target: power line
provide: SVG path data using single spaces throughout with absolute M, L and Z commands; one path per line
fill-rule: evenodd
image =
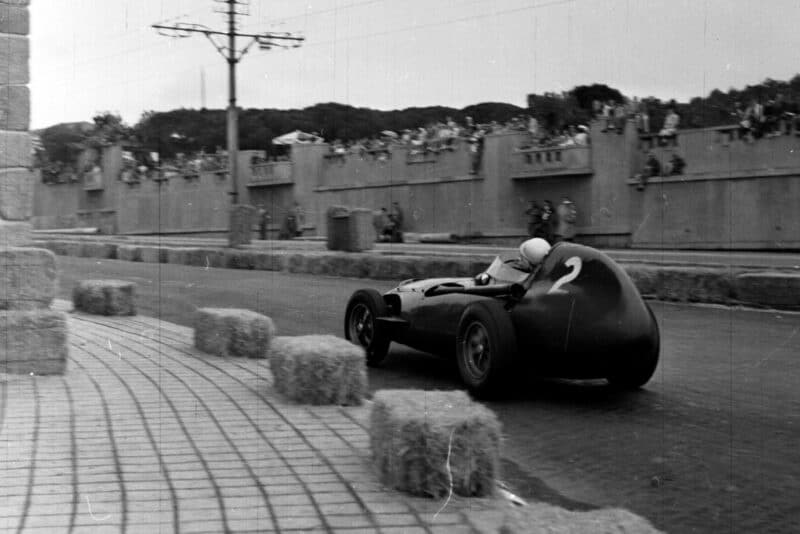
M 229 103 L 227 117 L 227 144 L 229 172 L 232 182 L 231 198 L 234 205 L 238 203 L 237 163 L 238 157 L 238 111 L 236 105 L 236 66 L 253 45 L 257 44 L 260 49 L 267 50 L 277 47 L 283 48 L 299 47 L 304 38 L 285 33 L 264 32 L 260 33 L 245 33 L 237 31 L 237 17 L 249 15 L 249 0 L 214 0 L 219 4 L 224 4 L 224 11 L 214 10 L 225 14 L 227 19 L 227 30 L 214 30 L 204 25 L 196 23 L 178 23 L 173 25 L 153 24 L 160 34 L 180 38 L 188 37 L 194 34 L 204 34 L 228 64 Z M 243 47 L 237 50 L 236 37 L 248 38 L 248 43 Z M 227 37 L 227 44 L 217 39 L 221 37 Z

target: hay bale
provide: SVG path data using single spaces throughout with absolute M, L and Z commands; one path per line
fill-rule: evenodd
M 285 256 L 276 252 L 256 252 L 254 255 L 254 267 L 256 270 L 275 271 L 282 271 L 285 267 Z
M 142 254 L 141 247 L 134 245 L 119 245 L 117 249 L 117 253 L 118 259 L 123 261 L 140 262 L 142 261 Z
M 326 404 L 345 405 L 360 405 L 367 390 L 366 358 L 363 348 L 331 335 L 311 335 L 307 336 L 287 337 L 276 338 L 270 351 L 270 365 L 276 389 L 291 400 L 300 403 L 318 405 Z
M 240 356 L 251 358 L 267 358 L 269 347 L 275 332 L 275 328 L 271 318 L 250 310 L 230 308 L 201 308 L 195 313 L 194 322 L 194 343 L 197 348 L 208 353 L 223 357 Z
M 81 244 L 79 255 L 82 257 L 90 258 L 111 259 L 116 259 L 118 254 L 117 248 L 117 244 L 86 241 Z
M 795 310 L 800 309 L 800 273 L 784 272 L 756 272 L 737 275 L 734 280 L 737 298 L 746 303 L 772 307 L 778 309 L 786 309 Z
M 384 484 L 415 495 L 439 498 L 449 495 L 451 484 L 454 493 L 464 496 L 484 496 L 493 494 L 499 471 L 501 425 L 493 412 L 484 406 L 473 401 L 462 391 L 382 390 L 375 393 L 369 431 L 374 461 Z
M 78 282 L 73 291 L 73 303 L 76 310 L 98 315 L 136 315 L 135 302 L 134 303 L 136 283 L 118 280 L 84 280 Z
M 162 247 L 152 246 L 141 246 L 140 251 L 141 261 L 148 263 L 168 263 L 167 259 L 168 257 L 167 249 Z
M 27 374 L 31 373 L 39 375 L 61 374 L 65 372 L 68 355 L 68 335 L 67 318 L 65 313 L 44 309 L 27 311 L 0 311 L 0 372 L 16 374 Z

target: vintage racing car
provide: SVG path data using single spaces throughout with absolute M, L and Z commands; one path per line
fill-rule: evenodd
M 659 329 L 654 315 L 625 271 L 604 253 L 586 246 L 565 242 L 554 245 L 534 272 L 524 272 L 511 260 L 496 259 L 486 271 L 472 278 L 408 279 L 383 295 L 371 288 L 355 291 L 347 305 L 344 322 L 346 339 L 365 347 L 368 365 L 377 365 L 385 359 L 392 341 L 428 352 L 455 355 L 462 380 L 476 395 L 495 393 L 523 369 L 541 376 L 568 378 L 606 378 L 611 385 L 628 389 L 640 388 L 651 378 L 658 364 L 660 347 Z

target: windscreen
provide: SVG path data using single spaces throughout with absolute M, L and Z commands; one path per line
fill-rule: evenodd
M 513 263 L 505 263 L 498 255 L 486 271 L 495 281 L 505 283 L 515 283 L 522 284 L 530 275 L 530 273 L 514 268 Z

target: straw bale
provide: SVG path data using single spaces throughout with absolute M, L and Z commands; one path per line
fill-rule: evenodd
M 27 311 L 0 311 L 0 372 L 19 374 L 32 374 L 43 375 L 64 373 L 68 356 L 68 331 L 66 313 L 43 309 Z
M 252 358 L 266 358 L 270 344 L 275 332 L 275 328 L 271 318 L 250 310 L 230 308 L 201 308 L 195 313 L 194 322 L 194 342 L 196 347 L 205 352 L 223 357 L 234 356 L 242 356 Z
M 119 245 L 117 249 L 117 255 L 119 260 L 137 262 L 142 262 L 142 254 L 141 247 L 134 245 Z
M 369 431 L 374 461 L 383 483 L 389 486 L 415 495 L 439 498 L 449 495 L 451 484 L 454 493 L 464 496 L 485 496 L 493 494 L 499 471 L 501 425 L 493 412 L 484 406 L 473 401 L 462 391 L 382 390 L 375 393 Z
M 117 259 L 117 245 L 110 243 L 88 242 L 82 242 L 80 247 L 79 256 L 89 258 L 112 259 Z
M 136 283 L 118 280 L 84 280 L 78 282 L 73 291 L 73 303 L 76 310 L 98 315 L 135 315 L 136 311 L 134 299 Z
M 360 405 L 367 390 L 366 358 L 363 348 L 338 337 L 330 335 L 310 335 L 308 336 L 284 337 L 276 338 L 270 350 L 270 365 L 276 389 L 291 400 L 300 403 L 318 405 L 326 404 L 345 405 Z

